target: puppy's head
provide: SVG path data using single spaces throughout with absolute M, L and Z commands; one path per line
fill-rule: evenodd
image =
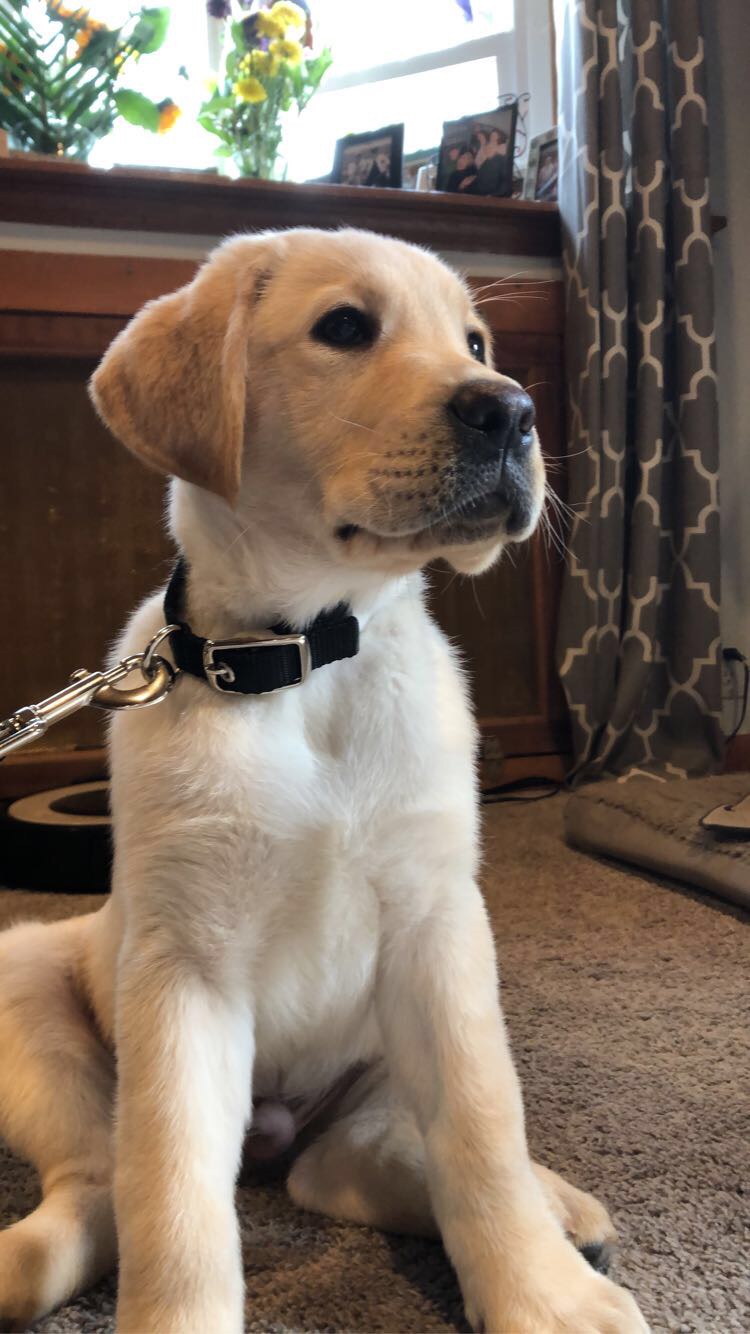
M 187 287 L 146 307 L 115 341 L 92 379 L 92 396 L 101 416 L 123 443 L 154 467 L 215 493 L 249 515 L 272 515 L 288 535 L 296 529 L 338 561 L 391 570 L 416 568 L 439 553 L 468 573 L 487 567 L 507 541 L 525 538 L 537 523 L 543 491 L 543 468 L 531 401 L 519 385 L 493 370 L 490 334 L 460 280 L 436 258 L 412 246 L 363 232 L 299 230 L 234 239 L 219 249 Z

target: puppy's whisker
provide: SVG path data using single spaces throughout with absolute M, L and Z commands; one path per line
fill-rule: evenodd
M 232 550 L 251 530 L 253 526 L 252 523 L 241 528 L 223 550 L 225 554 Z
M 375 428 L 369 427 L 362 423 L 339 416 L 336 414 L 329 411 L 328 415 L 333 419 L 342 423 L 368 432 L 375 435 L 379 434 Z
M 510 292 L 498 292 L 479 296 L 474 300 L 475 305 L 486 303 L 490 301 L 505 301 L 513 299 L 522 299 L 531 298 L 548 301 L 550 297 L 550 293 L 541 289 L 538 285 L 530 284 L 520 284 Z
M 532 284 L 536 284 L 551 283 L 552 279 L 529 278 L 532 270 L 520 270 L 508 275 L 504 275 L 496 278 L 485 284 L 472 290 L 480 295 L 484 292 L 490 290 L 495 287 L 510 283 L 515 283 L 527 280 Z

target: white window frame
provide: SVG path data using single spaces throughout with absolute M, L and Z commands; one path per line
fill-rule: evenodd
M 329 94 L 371 83 L 377 83 L 491 57 L 496 59 L 499 93 L 530 94 L 528 133 L 530 138 L 551 128 L 556 122 L 556 112 L 553 106 L 553 79 L 554 43 L 549 0 L 514 0 L 514 22 L 512 30 L 474 38 L 448 48 L 337 75 L 334 66 L 321 87 L 321 93 Z M 470 114 L 487 108 L 466 109 Z

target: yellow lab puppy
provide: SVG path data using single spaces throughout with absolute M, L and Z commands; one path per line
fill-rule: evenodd
M 434 256 L 366 233 L 300 231 L 234 239 L 219 249 L 189 286 L 148 306 L 113 344 L 93 379 L 94 402 L 116 436 L 146 462 L 172 476 L 171 530 L 184 558 L 169 609 L 185 627 L 170 645 L 184 678 L 160 709 L 115 718 L 111 739 L 116 854 L 112 898 L 98 914 L 47 926 L 21 924 L 0 939 L 0 1133 L 41 1172 L 43 1201 L 33 1214 L 0 1235 L 0 1321 L 21 1328 L 120 1262 L 118 1326 L 122 1334 L 239 1334 L 243 1325 L 243 1281 L 233 1192 L 246 1129 L 257 1154 L 288 1150 L 290 1196 L 303 1207 L 388 1229 L 441 1234 L 457 1272 L 473 1328 L 517 1334 L 642 1334 L 646 1327 L 631 1296 L 589 1266 L 571 1241 L 597 1249 L 612 1233 L 604 1208 L 529 1160 L 520 1092 L 500 1011 L 493 941 L 476 877 L 478 851 L 473 727 L 460 666 L 424 607 L 421 566 L 440 553 L 462 572 L 479 572 L 535 527 L 543 496 L 543 469 L 530 400 L 520 387 L 492 369 L 489 334 L 462 283 Z M 115 652 L 137 652 L 163 622 L 162 593 L 136 611 Z M 284 649 L 288 689 L 256 692 Z M 316 1134 L 294 1158 L 295 1132 L 317 1114 Z M 270 625 L 295 641 L 274 646 Z

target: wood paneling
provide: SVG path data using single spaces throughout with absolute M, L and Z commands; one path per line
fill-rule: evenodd
M 446 250 L 559 257 L 562 248 L 558 206 L 535 202 L 328 185 L 228 179 L 212 174 L 130 169 L 99 170 L 61 160 L 40 161 L 18 157 L 0 160 L 0 221 L 221 236 L 243 231 L 304 225 L 324 228 L 361 227 Z
M 190 281 L 198 266 L 196 261 L 118 256 L 94 256 L 72 253 L 0 250 L 0 309 L 9 312 L 45 312 L 59 314 L 84 314 L 88 316 L 131 316 L 145 303 Z
M 63 357 L 95 363 L 127 321 L 124 317 L 42 314 L 0 311 L 0 359 L 41 359 Z
M 740 772 L 750 771 L 750 734 L 746 733 L 737 736 L 728 743 L 725 768 L 727 772 Z
M 107 757 L 104 747 L 88 747 L 78 750 L 45 748 L 21 750 L 13 753 L 0 763 L 0 800 L 14 798 L 60 786 L 104 779 L 107 775 Z
M 6 576 L 0 583 L 0 620 L 5 644 L 12 638 L 12 651 L 0 654 L 0 718 L 19 706 L 55 692 L 76 667 L 97 668 L 132 607 L 168 575 L 171 551 L 163 527 L 164 481 L 141 465 L 112 439 L 98 420 L 86 393 L 86 382 L 96 362 L 60 356 L 0 362 L 0 400 L 3 404 L 0 544 Z M 102 715 L 89 708 L 57 725 L 43 744 L 57 747 L 103 744 Z

